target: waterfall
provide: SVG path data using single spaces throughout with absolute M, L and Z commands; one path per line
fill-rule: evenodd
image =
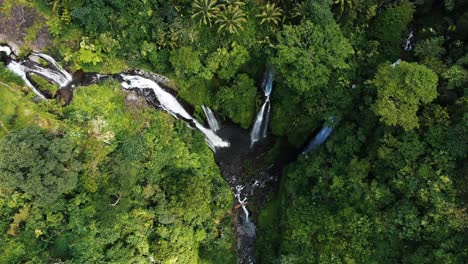
M 302 153 L 302 154 L 306 154 L 311 151 L 313 150 L 323 143 L 329 137 L 333 130 L 333 127 L 331 126 L 324 125 L 314 138 L 312 139 Z M 333 123 L 334 119 L 332 116 L 329 121 Z
M 20 77 L 25 83 L 38 97 L 42 99 L 46 99 L 32 84 L 29 80 L 26 75 L 27 69 L 22 65 L 21 64 L 14 61 L 11 61 L 7 66 L 8 69 Z
M 184 119 L 194 124 L 197 129 L 205 135 L 205 138 L 208 144 L 213 151 L 217 148 L 229 147 L 229 142 L 225 141 L 217 135 L 211 130 L 206 128 L 190 115 L 182 106 L 177 100 L 174 96 L 164 90 L 154 81 L 140 76 L 135 76 L 123 74 L 120 75 L 124 80 L 121 84 L 123 88 L 128 89 L 152 89 L 154 93 L 162 108 L 176 118 L 182 117 Z
M 270 116 L 271 108 L 271 104 L 268 96 L 267 101 L 268 99 L 266 109 L 265 125 L 263 127 L 262 137 L 265 138 L 267 137 L 267 133 L 269 120 Z
M 411 30 L 406 40 L 406 42 L 404 50 L 406 51 L 410 51 L 413 47 L 413 46 L 412 42 L 411 42 L 414 36 L 413 34 L 413 30 L 412 32 Z
M 260 132 L 262 124 L 264 112 L 268 101 L 265 101 L 265 102 L 262 106 L 259 112 L 258 112 L 254 122 L 254 126 L 253 127 L 250 135 L 251 139 L 251 147 L 259 140 L 260 136 Z
M 236 186 L 236 191 L 235 196 L 237 199 L 243 210 L 245 215 L 246 223 L 249 223 L 249 213 L 245 205 L 246 203 L 247 198 L 241 199 L 241 192 L 244 188 L 243 186 L 239 185 Z
M 57 84 L 61 87 L 64 87 L 68 85 L 72 80 L 70 74 L 70 78 L 68 78 L 59 71 L 55 71 L 47 68 L 40 67 L 39 65 L 36 65 L 32 64 L 34 65 L 24 67 L 27 73 L 28 72 L 34 73 L 43 77 Z
M 190 126 L 194 126 L 205 135 L 206 142 L 213 151 L 217 148 L 229 147 L 229 142 L 225 141 L 217 135 L 211 130 L 206 128 L 190 115 L 179 103 L 176 98 L 169 93 L 165 91 L 155 82 L 149 79 L 138 76 L 120 74 L 124 81 L 120 84 L 126 89 L 134 88 L 139 89 L 143 89 L 147 88 L 153 90 L 162 108 L 177 118 L 180 117 L 188 122 Z M 34 73 L 55 83 L 64 88 L 72 82 L 72 75 L 66 71 L 49 55 L 41 53 L 34 53 L 29 56 L 29 60 L 23 60 L 19 62 L 12 60 L 7 64 L 7 68 L 24 80 L 25 84 L 41 99 L 46 99 L 27 77 L 27 73 Z M 0 52 L 4 52 L 9 56 L 12 52 L 9 46 L 0 46 Z M 49 63 L 48 67 L 43 67 L 39 65 L 37 58 L 41 58 L 45 60 Z M 98 80 L 108 76 L 98 74 L 92 77 Z M 212 120 L 216 120 L 211 110 L 208 108 L 213 116 Z M 216 121 L 216 125 L 219 127 Z
M 270 96 L 272 91 L 273 85 L 273 74 L 271 70 L 272 69 L 268 69 L 263 80 L 262 84 L 262 88 L 264 92 L 265 101 L 260 110 L 257 114 L 250 134 L 251 140 L 251 147 L 261 138 L 259 137 L 266 138 L 267 136 L 268 125 L 270 114 L 271 109 L 270 100 Z M 265 115 L 265 120 L 264 118 Z
M 202 108 L 204 112 L 208 122 L 210 129 L 216 132 L 216 131 L 220 129 L 220 126 L 218 121 L 215 116 L 213 112 L 209 107 L 204 107 L 206 106 L 202 105 Z
M 71 74 L 64 70 L 63 69 L 52 57 L 46 54 L 40 53 L 33 53 L 32 55 L 38 56 L 39 57 L 45 60 L 49 63 L 49 68 L 51 64 L 52 65 L 54 69 L 61 73 L 63 76 L 67 81 L 64 86 L 69 82 L 73 81 L 72 80 L 72 78 Z
M 29 57 L 30 60 L 26 60 L 18 62 L 12 61 L 7 64 L 7 68 L 8 68 L 23 79 L 26 85 L 31 88 L 33 92 L 42 98 L 45 98 L 30 82 L 27 77 L 27 73 L 34 73 L 55 83 L 61 87 L 67 86 L 72 80 L 72 76 L 67 71 L 63 70 L 53 58 L 48 55 L 40 53 L 32 53 Z M 42 58 L 48 62 L 51 66 L 49 67 L 53 69 L 51 69 L 40 66 L 38 63 L 33 63 L 34 56 Z M 0 46 L 0 52 L 5 52 L 9 56 L 12 52 L 10 47 L 6 46 Z

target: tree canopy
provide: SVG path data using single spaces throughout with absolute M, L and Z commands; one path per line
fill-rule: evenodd
M 434 100 L 437 96 L 437 86 L 438 78 L 436 74 L 422 65 L 418 65 L 414 63 L 401 62 L 399 65 L 394 66 L 390 65 L 386 65 L 380 68 L 372 81 L 377 90 L 378 95 L 374 107 L 375 113 L 379 115 L 382 122 L 388 125 L 398 125 L 402 127 L 406 130 L 410 130 L 419 126 L 417 112 L 420 106 L 427 104 Z
M 64 194 L 70 193 L 76 186 L 81 168 L 81 164 L 77 159 L 76 147 L 71 140 L 64 138 L 59 138 L 42 131 L 37 127 L 28 127 L 21 130 L 10 133 L 0 141 L 0 176 L 5 188 L 18 189 L 27 194 L 31 195 L 37 204 L 43 206 L 49 205 L 57 200 Z

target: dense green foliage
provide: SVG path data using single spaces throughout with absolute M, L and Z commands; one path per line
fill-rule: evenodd
M 63 193 L 69 193 L 76 187 L 78 175 L 82 165 L 76 160 L 75 147 L 69 139 L 51 139 L 52 135 L 44 135 L 37 127 L 29 127 L 22 130 L 12 132 L 5 137 L 0 143 L 0 174 L 1 180 L 5 187 L 9 189 L 18 189 L 25 193 L 34 197 L 38 205 L 46 206 L 56 201 Z
M 408 1 L 403 1 L 402 3 L 396 6 L 385 9 L 380 16 L 378 16 L 373 25 L 374 32 L 373 33 L 375 37 L 380 43 L 381 52 L 386 59 L 393 59 L 399 55 L 401 47 L 401 39 L 407 27 L 408 23 L 412 20 L 413 10 L 412 4 Z
M 231 204 L 230 190 L 222 179 L 202 136 L 193 132 L 166 114 L 150 111 L 136 105 L 126 107 L 118 84 L 110 83 L 102 86 L 88 87 L 79 91 L 71 105 L 64 109 L 62 127 L 65 137 L 43 132 L 33 127 L 12 132 L 2 139 L 0 145 L 0 173 L 2 184 L 0 191 L 1 225 L 5 232 L 0 243 L 1 252 L 8 252 L 0 257 L 0 263 L 25 262 L 47 262 L 51 259 L 67 260 L 72 263 L 85 263 L 107 261 L 124 263 L 145 262 L 151 256 L 167 263 L 174 262 L 191 263 L 207 260 L 232 261 L 233 255 L 228 253 L 232 242 L 224 215 Z
M 194 106 L 194 115 L 202 121 L 201 105 L 209 106 L 223 119 L 228 119 L 248 129 L 263 101 L 263 92 L 259 89 L 265 68 L 272 66 L 274 76 L 269 133 L 299 148 L 328 120 L 334 117 L 334 131 L 327 141 L 309 154 L 300 156 L 284 170 L 278 192 L 261 198 L 262 208 L 253 203 L 248 205 L 257 228 L 257 259 L 262 263 L 463 263 L 468 257 L 466 230 L 468 224 L 466 166 L 468 120 L 465 91 L 468 86 L 468 4 L 463 1 L 300 0 L 296 1 L 271 0 L 153 0 L 131 1 L 109 0 L 2 0 L 0 6 L 0 19 L 22 19 L 21 29 L 25 29 L 21 56 L 31 49 L 30 40 L 49 34 L 52 44 L 47 51 L 71 70 L 115 73 L 130 68 L 139 68 L 166 75 L 181 99 Z M 37 102 L 22 81 L 1 64 L 0 72 L 0 263 L 147 263 L 153 260 L 158 263 L 235 263 L 233 225 L 230 213 L 234 198 L 202 136 L 168 114 L 149 108 L 145 101 L 127 95 L 115 80 L 77 89 L 70 105 L 63 107 L 53 101 Z M 57 88 L 38 76 L 31 76 L 38 88 L 53 95 Z M 410 31 L 414 32 L 414 49 L 405 51 L 405 41 Z M 39 17 L 29 21 L 27 9 L 34 9 Z
M 440 109 L 446 116 L 438 119 L 429 112 L 421 122 L 425 124 L 424 133 L 406 132 L 388 128 L 382 129 L 375 135 L 370 123 L 358 126 L 359 120 L 351 120 L 342 125 L 332 141 L 312 156 L 303 157 L 287 171 L 285 189 L 280 207 L 284 209 L 281 220 L 284 227 L 280 244 L 280 259 L 286 263 L 328 263 L 338 261 L 344 263 L 384 263 L 391 262 L 416 263 L 462 263 L 467 256 L 463 243 L 465 238 L 462 231 L 466 224 L 466 213 L 460 202 L 459 190 L 466 188 L 461 169 L 457 165 L 466 154 L 466 144 L 458 147 L 458 151 L 450 150 L 463 136 L 463 132 L 455 137 L 454 130 L 467 129 L 466 116 L 450 126 L 446 110 Z M 361 115 L 367 118 L 371 113 L 365 110 Z
M 420 104 L 428 104 L 437 97 L 437 75 L 425 67 L 420 65 L 403 62 L 397 66 L 386 65 L 379 69 L 372 81 L 377 90 L 378 96 L 374 106 L 374 109 L 377 115 L 381 116 L 381 121 L 388 125 L 401 125 L 406 131 L 419 126 L 416 113 Z
M 288 135 L 291 141 L 295 143 L 301 143 L 306 136 L 317 124 L 328 116 L 336 114 L 341 104 L 347 104 L 350 88 L 345 86 L 346 82 L 343 78 L 343 71 L 350 67 L 345 61 L 353 52 L 352 47 L 343 36 L 337 24 L 333 23 L 321 25 L 316 25 L 308 20 L 296 26 L 286 26 L 278 37 L 277 55 L 272 59 L 280 81 L 280 85 L 276 92 L 278 96 L 273 97 L 279 106 L 273 109 L 273 133 Z M 289 122 L 281 122 L 286 119 Z

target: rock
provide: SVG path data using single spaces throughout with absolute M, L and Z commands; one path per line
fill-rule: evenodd
M 46 19 L 37 11 L 33 7 L 23 3 L 18 3 L 13 5 L 11 9 L 7 10 L 3 9 L 0 14 L 0 43 L 4 43 L 8 44 L 17 56 L 20 52 L 22 47 L 38 52 L 43 50 L 52 44 L 52 38 L 45 23 Z M 32 36 L 33 41 L 27 41 L 29 29 L 35 25 L 45 25 L 36 32 L 35 36 Z M 2 6 L 2 0 L 0 0 L 0 6 Z
M 138 95 L 137 92 L 133 91 L 129 91 L 131 92 L 128 92 L 125 98 L 124 102 L 127 107 L 131 109 L 135 109 L 144 108 L 148 106 L 148 105 L 145 98 L 141 96 Z

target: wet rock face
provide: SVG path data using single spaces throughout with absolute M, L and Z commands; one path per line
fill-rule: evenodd
M 237 263 L 242 264 L 252 264 L 256 263 L 255 249 L 256 237 L 255 225 L 252 221 L 246 222 L 244 215 L 239 213 L 239 210 L 236 214 L 235 225 L 237 236 L 237 241 L 236 250 L 238 258 Z
M 125 98 L 124 103 L 128 108 L 133 109 L 139 109 L 144 108 L 149 106 L 147 103 L 145 98 L 141 96 L 140 96 L 136 93 L 138 92 L 132 91 L 128 93 Z
M 61 88 L 59 89 L 58 89 L 54 97 L 57 100 L 63 102 L 64 107 L 65 106 L 71 103 L 71 102 L 73 98 L 73 89 Z

